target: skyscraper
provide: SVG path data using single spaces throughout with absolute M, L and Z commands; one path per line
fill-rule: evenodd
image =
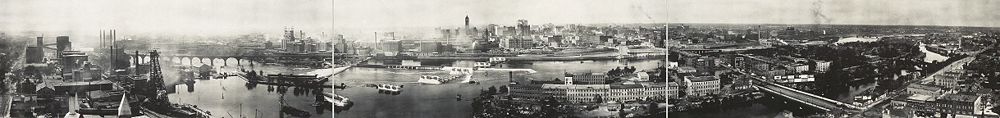
M 518 31 L 518 35 L 525 36 L 529 35 L 530 33 L 530 25 L 529 25 L 527 20 L 521 19 L 516 22 L 518 22 L 517 27 Z
M 470 21 L 468 16 L 466 16 L 465 19 L 465 28 L 467 29 L 469 27 L 470 23 L 469 24 Z

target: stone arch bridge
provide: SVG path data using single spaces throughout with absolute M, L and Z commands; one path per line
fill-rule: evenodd
M 236 62 L 237 66 L 242 65 L 248 65 L 253 66 L 253 62 L 269 62 L 275 60 L 301 60 L 305 59 L 312 60 L 327 60 L 332 59 L 332 54 L 328 53 L 309 53 L 305 54 L 301 53 L 277 53 L 273 54 L 243 54 L 221 55 L 206 55 L 184 54 L 161 54 L 160 56 L 161 60 L 172 60 L 184 63 L 192 64 L 196 62 L 207 64 L 211 66 L 216 66 L 216 61 L 220 60 L 223 62 L 228 62 L 232 60 Z M 144 63 L 151 60 L 148 55 L 136 54 L 128 54 L 133 60 Z M 220 63 L 224 66 L 230 66 L 226 63 Z

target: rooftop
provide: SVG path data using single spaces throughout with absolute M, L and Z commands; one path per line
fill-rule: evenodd
M 544 89 L 605 89 L 610 88 L 610 85 L 606 84 L 596 84 L 580 85 L 572 84 L 574 85 L 558 84 L 543 84 L 542 87 Z
M 936 99 L 935 100 L 934 96 L 927 95 L 915 94 L 913 95 L 912 95 L 907 98 L 908 100 L 917 101 L 935 101 Z
M 943 89 L 937 86 L 930 85 L 918 84 L 913 84 L 906 87 L 908 88 L 921 89 L 935 91 L 939 91 Z
M 707 81 L 711 81 L 720 80 L 714 76 L 685 76 L 684 78 L 689 80 L 693 82 L 700 82 Z
M 610 84 L 610 88 L 615 89 L 632 88 L 641 88 L 645 87 L 641 84 L 622 84 L 618 83 L 620 84 Z
M 60 83 L 55 86 L 73 86 L 88 85 L 105 84 L 112 84 L 112 82 L 108 80 L 100 80 L 96 81 L 80 81 L 72 82 Z
M 956 101 L 959 102 L 969 102 L 971 103 L 976 101 L 976 100 L 980 97 L 976 95 L 958 94 L 948 94 L 941 97 L 942 100 Z

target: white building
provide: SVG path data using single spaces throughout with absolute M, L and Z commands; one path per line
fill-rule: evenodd
M 679 85 L 675 82 L 668 82 L 667 94 L 669 98 L 679 98 Z
M 815 79 L 814 75 L 807 74 L 803 74 L 801 75 L 791 75 L 777 76 L 773 76 L 773 80 L 779 83 L 794 83 L 807 82 L 811 82 L 815 81 Z
M 832 62 L 830 61 L 818 61 L 817 59 L 814 71 L 820 73 L 826 73 L 824 72 L 828 71 L 829 67 Z
M 719 92 L 720 86 L 719 79 L 714 76 L 685 76 L 684 79 L 684 83 L 685 81 L 687 87 L 686 91 L 687 95 L 692 96 L 704 96 L 709 95 L 716 94 Z

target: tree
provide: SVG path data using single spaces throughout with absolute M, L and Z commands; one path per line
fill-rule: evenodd
M 992 112 L 996 113 L 1000 112 L 1000 107 L 994 107 L 990 109 Z
M 549 118 L 561 116 L 559 115 L 563 114 L 559 111 L 559 106 L 560 108 L 561 104 L 555 97 L 550 96 L 545 98 L 542 102 L 543 107 L 541 108 L 540 113 L 534 115 L 533 117 Z
M 489 95 L 494 95 L 498 92 L 497 91 L 496 87 L 492 86 L 488 88 L 486 92 L 488 96 Z
M 595 103 L 603 103 L 604 102 L 603 97 L 602 97 L 599 95 L 595 95 L 594 100 Z
M 509 88 L 506 86 L 502 86 L 500 87 L 499 88 L 498 93 L 505 93 L 509 92 Z

